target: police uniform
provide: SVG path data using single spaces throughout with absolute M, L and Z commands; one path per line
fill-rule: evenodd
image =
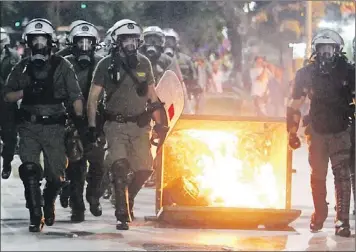
M 191 94 L 196 87 L 197 83 L 197 75 L 196 70 L 194 64 L 192 60 L 189 56 L 185 54 L 180 52 L 176 52 L 175 57 L 177 61 L 181 71 L 183 78 L 184 81 L 187 87 L 188 94 Z
M 129 169 L 128 173 L 136 174 L 131 183 L 132 185 L 136 184 L 135 180 L 141 180 L 145 181 L 151 173 L 152 167 L 151 143 L 149 139 L 150 131 L 150 118 L 145 118 L 146 103 L 148 99 L 147 95 L 139 96 L 137 90 L 139 84 L 121 67 L 115 75 L 109 71 L 112 63 L 112 56 L 110 55 L 101 60 L 98 64 L 94 72 L 93 85 L 102 85 L 106 93 L 105 106 L 106 122 L 104 126 L 104 130 L 108 145 L 107 154 L 105 158 L 105 166 L 112 167 L 113 183 L 115 190 L 116 208 L 115 215 L 118 220 L 126 222 L 130 219 L 125 208 L 125 203 L 121 202 L 124 191 L 117 189 L 120 185 L 119 176 L 120 169 Z M 144 89 L 155 83 L 151 65 L 149 59 L 139 53 L 137 54 L 138 64 L 136 69 L 131 69 L 133 75 Z M 133 199 L 141 188 L 133 186 L 131 190 L 129 185 L 128 195 Z M 117 162 L 128 162 L 128 164 L 116 166 Z M 138 174 L 149 174 L 144 176 Z
M 309 114 L 310 118 L 310 123 L 307 127 L 305 132 L 309 146 L 309 163 L 311 167 L 311 185 L 315 211 L 312 222 L 317 223 L 324 223 L 328 213 L 328 208 L 326 200 L 326 179 L 329 159 L 330 159 L 334 176 L 335 183 L 336 203 L 336 219 L 343 222 L 346 226 L 349 220 L 350 196 L 350 171 L 349 169 L 350 157 L 349 153 L 351 145 L 350 138 L 349 119 L 350 113 L 349 98 L 355 89 L 355 68 L 349 64 L 342 58 L 340 58 L 335 68 L 333 68 L 329 74 L 320 73 L 318 64 L 314 62 L 300 69 L 296 74 L 295 85 L 293 91 L 292 98 L 296 100 L 307 95 L 311 101 Z
M 94 158 L 87 157 L 75 162 L 70 161 L 67 171 L 66 169 L 67 176 L 70 181 L 70 185 L 66 189 L 70 190 L 67 195 L 64 194 L 60 196 L 62 206 L 66 207 L 68 200 L 67 196 L 71 195 L 70 198 L 72 209 L 72 221 L 80 220 L 84 220 L 84 216 L 85 206 L 83 200 L 83 194 L 85 179 L 86 176 L 87 183 L 86 196 L 87 200 L 90 204 L 90 211 L 96 216 L 101 216 L 101 208 L 99 203 L 99 199 L 101 196 L 100 186 L 103 175 L 103 162 L 105 151 L 104 152 L 105 138 L 102 134 L 103 140 L 99 146 L 93 149 L 94 154 L 91 156 Z M 65 58 L 72 64 L 78 79 L 79 85 L 85 101 L 87 100 L 94 69 L 97 64 L 102 58 L 94 53 L 94 62 L 87 67 L 84 68 L 80 66 L 74 55 L 70 55 Z M 87 168 L 87 160 L 90 164 L 88 174 L 86 174 Z M 99 130 L 102 133 L 102 125 L 98 124 Z M 82 218 L 76 218 L 76 216 L 84 215 Z
M 36 170 L 40 163 L 40 153 L 43 152 L 44 158 L 44 176 L 47 182 L 44 191 L 43 189 L 45 223 L 52 226 L 54 222 L 54 204 L 62 184 L 67 161 L 64 141 L 65 133 L 65 111 L 64 102 L 72 103 L 78 99 L 82 99 L 82 95 L 73 68 L 69 62 L 61 57 L 52 55 L 42 70 L 36 68 L 31 66 L 29 58 L 21 60 L 14 68 L 10 74 L 4 89 L 4 94 L 24 90 L 24 94 L 19 111 L 19 115 L 21 122 L 18 127 L 20 139 L 19 148 L 19 152 L 20 158 L 23 164 L 19 169 L 20 176 L 25 186 L 25 192 L 26 204 L 30 211 L 31 222 L 30 229 L 31 232 L 37 232 L 41 230 L 37 227 L 42 211 L 39 205 L 43 201 L 39 198 L 41 193 L 40 188 L 35 181 L 37 181 L 39 185 L 43 175 Z M 32 93 L 30 90 L 27 94 L 26 89 L 32 90 L 36 89 L 42 91 Z M 32 176 L 36 176 L 34 182 L 26 182 L 33 179 Z
M 69 56 L 72 54 L 72 48 L 69 46 L 68 46 L 64 47 L 64 48 L 60 50 L 55 53 L 56 55 L 64 57 Z
M 1 138 L 4 144 L 3 149 L 1 154 L 3 159 L 3 165 L 5 169 L 3 170 L 2 177 L 6 179 L 10 176 L 11 172 L 11 162 L 13 158 L 17 142 L 17 135 L 15 119 L 15 115 L 17 108 L 17 104 L 11 104 L 5 103 L 3 98 L 1 95 L 0 104 L 0 126 Z M 16 51 L 7 47 L 5 47 L 1 53 L 0 78 L 0 94 L 2 94 L 6 79 L 14 66 L 19 62 L 20 58 Z

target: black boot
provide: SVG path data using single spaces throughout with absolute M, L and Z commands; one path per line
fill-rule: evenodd
M 311 178 L 311 185 L 313 201 L 315 210 L 311 218 L 310 229 L 312 232 L 316 232 L 322 229 L 325 221 L 328 215 L 328 205 L 326 201 L 326 197 L 327 193 L 326 188 L 326 180 L 319 180 Z
M 60 203 L 63 208 L 67 208 L 69 205 L 69 201 L 70 193 L 72 190 L 70 181 L 71 179 L 71 168 L 69 165 L 65 172 L 66 176 L 66 179 L 67 183 L 63 185 L 59 196 L 60 200 Z
M 335 184 L 336 204 L 336 208 L 335 231 L 335 235 L 344 237 L 348 237 L 351 235 L 349 221 L 350 202 L 351 192 L 351 184 L 348 176 L 343 176 L 343 170 L 340 170 L 340 175 L 335 177 Z
M 151 176 L 152 172 L 151 170 L 143 170 L 135 172 L 132 180 L 128 188 L 129 198 L 129 206 L 130 214 L 133 221 L 134 219 L 134 215 L 133 210 L 134 204 L 134 200 L 140 190 L 150 176 Z
M 2 178 L 4 179 L 8 179 L 10 177 L 12 169 L 11 164 L 11 160 L 5 159 L 3 159 L 3 163 Z
M 101 192 L 101 183 L 104 175 L 103 170 L 102 162 L 95 162 L 91 161 L 90 163 L 89 170 L 87 176 L 87 182 L 86 195 L 86 199 L 90 205 L 90 211 L 93 215 L 97 217 L 102 215 L 102 208 L 100 202 Z
M 26 206 L 29 210 L 30 214 L 30 219 L 29 232 L 40 232 L 43 227 L 43 218 L 42 211 L 43 201 L 41 193 L 40 182 L 42 180 L 43 172 L 41 167 L 37 164 L 28 162 L 25 162 L 19 166 L 19 175 L 23 183 L 25 191 Z
M 54 224 L 55 220 L 55 202 L 58 195 L 61 189 L 62 183 L 62 182 L 58 180 L 59 181 L 47 181 L 46 184 L 45 188 L 43 191 L 44 205 L 44 209 L 43 207 L 44 213 L 45 223 L 47 226 L 51 226 Z
M 70 193 L 70 197 L 72 205 L 72 210 L 71 221 L 76 222 L 81 222 L 85 219 L 84 215 L 85 209 L 86 211 L 85 206 L 83 198 L 83 194 L 85 181 L 86 169 L 86 162 L 82 161 L 71 164 L 69 165 L 72 166 L 70 180 L 71 178 L 70 185 L 71 190 Z
M 129 228 L 128 222 L 131 222 L 131 217 L 129 207 L 128 187 L 129 181 L 130 170 L 128 160 L 124 159 L 120 159 L 113 164 L 112 168 L 113 182 L 115 193 L 115 215 L 117 220 L 116 229 L 119 230 L 128 230 Z

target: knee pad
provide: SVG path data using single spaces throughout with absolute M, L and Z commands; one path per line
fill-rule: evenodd
M 130 165 L 128 160 L 126 159 L 119 159 L 114 162 L 112 166 L 112 173 L 115 179 L 118 179 L 128 182 L 130 171 Z
M 31 162 L 25 162 L 19 166 L 19 175 L 21 180 L 23 181 L 27 181 L 31 179 L 34 179 L 38 181 L 41 181 L 43 177 L 43 171 L 41 166 L 35 163 Z

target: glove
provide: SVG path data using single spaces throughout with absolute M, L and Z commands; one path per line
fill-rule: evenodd
M 155 124 L 153 128 L 154 133 L 157 133 L 155 137 L 153 133 L 153 135 L 150 140 L 152 145 L 157 146 L 157 150 L 162 146 L 167 134 L 169 127 L 165 126 L 161 124 Z M 155 142 L 156 139 L 158 139 L 158 142 Z
M 294 150 L 295 150 L 301 147 L 301 143 L 299 137 L 298 138 L 297 134 L 291 133 L 289 135 L 289 146 Z
M 93 144 L 94 142 L 95 144 L 98 138 L 98 134 L 96 128 L 97 127 L 89 127 L 88 129 L 87 136 L 88 142 Z

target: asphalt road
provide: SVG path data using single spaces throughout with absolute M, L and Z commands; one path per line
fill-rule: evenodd
M 129 231 L 116 231 L 115 226 L 114 210 L 108 200 L 102 199 L 103 213 L 101 217 L 93 217 L 88 210 L 86 214 L 86 221 L 79 224 L 70 224 L 70 210 L 62 208 L 57 200 L 56 211 L 57 221 L 54 226 L 50 227 L 45 226 L 42 233 L 28 233 L 28 211 L 25 206 L 22 183 L 18 177 L 16 169 L 19 164 L 18 158 L 13 162 L 14 172 L 10 179 L 1 181 L 1 251 L 85 251 L 119 251 L 137 250 L 142 251 L 179 251 L 246 251 L 250 250 L 293 251 L 355 251 L 355 218 L 351 215 L 352 233 L 352 238 L 335 237 L 334 233 L 333 222 L 335 215 L 333 208 L 335 202 L 334 198 L 333 177 L 330 170 L 328 177 L 328 185 L 329 217 L 320 233 L 311 233 L 308 228 L 310 215 L 313 210 L 309 184 L 309 171 L 306 148 L 304 147 L 294 153 L 293 167 L 298 171 L 293 175 L 292 208 L 302 210 L 302 214 L 295 222 L 291 223 L 291 231 L 242 230 L 182 229 L 168 227 L 164 227 L 153 222 L 146 222 L 143 217 L 154 215 L 154 190 L 145 188 L 139 193 L 135 205 L 135 216 L 139 218 L 133 222 Z

